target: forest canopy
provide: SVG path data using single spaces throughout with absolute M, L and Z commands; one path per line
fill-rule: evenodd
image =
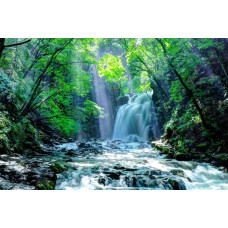
M 29 121 L 33 125 L 46 131 L 52 132 L 62 137 L 76 138 L 80 136 L 86 138 L 99 137 L 98 119 L 112 115 L 106 112 L 105 107 L 99 104 L 96 91 L 102 79 L 105 84 L 105 91 L 111 94 L 115 111 L 119 107 L 126 94 L 153 94 L 152 99 L 156 106 L 158 120 L 167 140 L 176 148 L 187 154 L 199 147 L 206 151 L 208 143 L 220 151 L 227 146 L 227 118 L 228 66 L 228 39 L 160 38 L 112 38 L 108 39 L 94 38 L 61 38 L 5 39 L 1 38 L 0 43 L 0 99 L 1 115 L 6 117 L 15 125 Z M 8 137 L 6 130 L 2 130 L 1 137 Z M 101 97 L 103 92 L 99 91 Z M 99 75 L 99 79 L 95 75 Z

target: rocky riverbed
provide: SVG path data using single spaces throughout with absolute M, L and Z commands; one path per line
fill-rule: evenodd
M 170 159 L 151 147 L 149 143 L 145 142 L 137 142 L 131 143 L 118 140 L 114 141 L 108 141 L 94 140 L 89 142 L 75 142 L 43 147 L 42 153 L 34 153 L 28 150 L 23 155 L 15 154 L 0 155 L 0 189 L 26 189 L 30 190 L 35 189 L 58 189 L 73 189 L 78 190 L 82 189 L 109 190 L 127 189 L 142 190 L 160 189 L 173 190 L 198 189 L 228 189 L 228 174 L 221 168 L 215 167 L 207 163 L 199 163 L 191 161 L 178 161 L 174 159 Z

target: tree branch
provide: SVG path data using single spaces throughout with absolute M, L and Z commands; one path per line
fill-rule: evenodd
M 5 49 L 7 47 L 11 47 L 21 45 L 29 42 L 33 39 L 30 39 L 19 43 L 8 45 L 4 45 Z

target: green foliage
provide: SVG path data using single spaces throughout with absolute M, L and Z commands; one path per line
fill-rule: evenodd
M 106 53 L 99 61 L 97 69 L 99 74 L 101 77 L 105 76 L 105 79 L 110 82 L 119 82 L 124 76 L 126 71 L 122 64 L 122 63 L 119 57 L 117 56 L 111 55 Z
M 85 121 L 89 119 L 88 118 L 90 118 L 90 116 L 93 116 L 91 115 L 98 117 L 104 117 L 104 109 L 98 106 L 96 103 L 89 100 L 86 100 L 84 103 L 84 108 L 80 109 L 83 111 L 85 112 L 83 113 L 86 113 L 85 117 L 88 117 L 85 120 Z
M 55 162 L 51 165 L 52 170 L 56 173 L 58 174 L 63 172 L 69 169 L 68 168 L 65 164 L 64 164 L 60 162 L 57 161 Z
M 135 38 L 91 39 L 42 38 L 33 40 L 23 45 L 6 48 L 3 52 L 0 61 L 0 108 L 8 111 L 11 117 L 15 115 L 21 124 L 7 126 L 6 121 L 2 126 L 1 140 L 6 142 L 5 147 L 12 146 L 12 141 L 7 142 L 8 132 L 12 133 L 10 137 L 24 132 L 26 117 L 33 115 L 36 111 L 40 114 L 42 119 L 62 136 L 72 137 L 86 130 L 92 119 L 105 116 L 102 108 L 97 105 L 92 98 L 93 82 L 92 72 L 97 69 L 99 76 L 104 77 L 109 90 L 114 92 L 120 97 L 127 93 L 149 93 L 153 90 L 153 97 L 158 113 L 159 121 L 164 125 L 167 135 L 171 135 L 170 142 L 180 150 L 176 153 L 188 154 L 198 148 L 206 150 L 204 145 L 213 145 L 218 148 L 217 141 L 222 141 L 221 147 L 226 146 L 228 108 L 227 104 L 228 84 L 228 70 L 227 66 L 228 60 L 226 53 L 226 42 L 222 39 L 196 39 L 186 38 L 182 39 L 172 38 L 157 39 L 153 38 L 139 39 Z M 18 43 L 25 39 L 6 39 L 6 44 Z M 27 113 L 22 111 L 29 105 Z M 14 142 L 16 146 L 20 142 Z M 22 136 L 21 141 L 25 140 Z
M 0 68 L 0 91 L 1 93 L 6 90 L 9 91 L 11 91 L 11 81 L 7 74 L 5 74 Z
M 91 116 L 97 117 L 103 112 L 94 102 L 90 101 L 91 97 L 92 82 L 89 70 L 90 64 L 96 64 L 96 58 L 94 52 L 94 39 L 64 39 L 66 38 L 46 39 L 42 38 L 40 39 L 32 39 L 32 41 L 24 45 L 7 48 L 3 53 L 3 58 L 0 59 L 0 65 L 2 69 L 0 69 L 0 92 L 8 90 L 9 97 L 10 101 L 16 105 L 19 115 L 24 105 L 31 101 L 31 106 L 28 113 L 37 110 L 43 115 L 44 119 L 63 135 L 68 136 L 75 135 L 82 130 L 84 122 Z M 6 43 L 9 44 L 20 42 L 20 39 L 6 39 Z M 38 84 L 38 88 L 33 99 L 34 90 Z M 54 57 L 52 54 L 61 49 Z M 82 99 L 86 102 L 77 102 Z M 41 75 L 45 72 L 44 76 Z
M 41 181 L 36 184 L 36 190 L 54 190 L 55 186 L 55 185 L 54 181 L 46 179 L 45 179 Z

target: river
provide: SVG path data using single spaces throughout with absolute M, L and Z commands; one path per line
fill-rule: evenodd
M 57 175 L 56 190 L 131 190 L 178 190 L 219 189 L 228 189 L 228 173 L 223 172 L 222 169 L 207 163 L 200 163 L 192 161 L 178 161 L 174 159 L 167 159 L 165 155 L 161 155 L 160 152 L 152 148 L 148 142 L 125 142 L 120 140 L 108 141 L 103 141 L 95 140 L 84 145 L 84 146 L 96 148 L 97 153 L 90 153 L 84 149 L 84 153 L 78 156 L 72 156 L 68 164 L 70 168 L 69 170 Z M 60 150 L 67 151 L 78 151 L 79 149 L 75 142 L 70 144 L 64 144 L 59 146 Z

